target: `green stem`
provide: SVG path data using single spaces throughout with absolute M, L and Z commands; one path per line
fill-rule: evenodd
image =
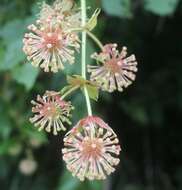
M 91 32 L 86 28 L 84 27 L 86 26 L 78 28 L 73 28 L 67 31 L 72 32 L 81 32 L 86 31 L 86 32 L 91 39 L 98 45 L 101 50 L 103 49 L 103 45 L 99 39 Z
M 90 38 L 92 38 L 92 39 L 101 49 L 102 50 L 103 49 L 103 45 L 99 39 L 92 33 L 90 31 L 86 30 L 87 33 Z
M 79 84 L 78 86 L 76 86 L 70 89 L 60 97 L 63 99 L 73 92 L 74 91 L 80 88 Z
M 86 31 L 82 31 L 82 52 L 81 56 L 82 66 L 82 76 L 85 80 L 86 78 L 86 33 L 87 35 Z M 83 28 L 86 24 L 86 0 L 81 0 L 81 8 L 82 22 L 82 26 Z M 88 114 L 89 115 L 91 116 L 92 114 L 92 110 L 90 101 L 87 89 L 86 88 L 85 86 L 84 89 L 84 93 L 86 101 L 87 106 Z
M 91 39 L 99 46 L 101 50 L 103 49 L 103 45 L 101 41 L 96 37 L 98 36 L 96 36 L 86 28 L 86 23 L 85 21 L 85 25 L 81 27 L 69 29 L 68 31 L 71 32 L 81 32 L 86 31 L 86 32 Z
M 83 27 L 79 27 L 77 28 L 72 28 L 67 30 L 67 32 L 81 32 L 85 29 Z

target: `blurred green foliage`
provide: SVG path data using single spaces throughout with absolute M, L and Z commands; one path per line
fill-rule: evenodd
M 39 132 L 29 123 L 28 119 L 31 115 L 31 109 L 30 100 L 35 98 L 37 94 L 43 94 L 45 90 L 58 90 L 66 84 L 65 73 L 72 74 L 80 74 L 80 61 L 79 54 L 76 55 L 76 65 L 67 67 L 64 73 L 48 74 L 34 68 L 28 63 L 22 50 L 22 39 L 28 25 L 35 21 L 41 0 L 1 0 L 0 7 L 0 129 L 0 189 L 5 190 L 22 190 L 26 189 L 43 190 L 102 190 L 142 190 L 151 189 L 180 190 L 182 186 L 182 143 L 180 122 L 182 106 L 182 79 L 181 75 L 182 67 L 182 1 L 176 0 L 88 0 L 88 14 L 91 15 L 97 7 L 102 7 L 102 12 L 99 18 L 97 27 L 93 32 L 105 43 L 114 42 L 128 47 L 130 53 L 135 53 L 139 64 L 139 69 L 136 82 L 122 93 L 109 94 L 105 93 L 100 93 L 100 100 L 98 104 L 94 103 L 94 112 L 103 118 L 113 127 L 120 139 L 123 149 L 120 166 L 115 173 L 105 182 L 87 182 L 81 183 L 66 170 L 61 158 L 62 139 L 64 134 L 54 137 Z M 73 124 L 86 115 L 85 100 L 78 92 L 71 100 L 76 108 L 73 118 Z M 37 163 L 36 171 L 27 176 L 20 168 L 21 162 L 27 158 Z M 87 63 L 91 64 L 90 54 L 99 49 L 92 42 L 88 41 Z

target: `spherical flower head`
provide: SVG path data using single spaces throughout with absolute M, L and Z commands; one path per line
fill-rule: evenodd
M 27 28 L 31 31 L 30 33 L 26 33 L 24 38 L 23 41 L 24 45 L 23 49 L 26 55 L 28 60 L 31 61 L 32 65 L 36 67 L 40 66 L 40 68 L 43 68 L 45 72 L 49 72 L 50 69 L 53 72 L 58 72 L 59 69 L 64 69 L 64 65 L 63 63 L 67 62 L 71 64 L 73 64 L 75 60 L 74 54 L 75 50 L 79 50 L 80 46 L 79 44 L 79 40 L 78 36 L 74 33 L 66 33 L 62 30 L 58 24 L 48 20 L 47 22 L 43 23 L 39 20 L 38 20 L 36 25 L 31 25 Z
M 37 101 L 31 101 L 31 102 L 33 105 L 32 112 L 36 114 L 31 118 L 30 117 L 30 121 L 32 124 L 33 122 L 36 127 L 38 126 L 40 131 L 44 129 L 48 132 L 50 132 L 52 131 L 54 135 L 57 135 L 59 131 L 63 130 L 67 130 L 66 129 L 63 124 L 64 123 L 71 125 L 71 123 L 69 119 L 71 115 L 70 113 L 73 108 L 70 102 L 65 102 L 67 101 L 62 100 L 58 93 L 53 91 L 47 91 L 42 98 L 39 94 L 37 97 Z
M 88 70 L 91 74 L 90 78 L 91 78 L 92 81 L 96 82 L 101 89 L 105 91 L 112 92 L 115 90 L 122 91 L 124 87 L 125 88 L 132 84 L 132 81 L 134 81 L 136 76 L 135 77 L 135 72 L 137 72 L 137 64 L 135 56 L 133 55 L 126 57 L 127 53 L 127 48 L 123 47 L 121 52 L 119 54 L 119 51 L 115 48 L 117 48 L 117 44 L 108 44 L 106 45 L 105 45 L 101 53 L 98 54 L 96 53 L 92 55 L 92 58 L 97 60 L 96 61 L 100 64 L 96 66 L 92 66 L 90 65 L 88 66 Z
M 119 145 L 118 146 L 119 141 L 116 135 L 110 127 L 101 119 L 98 117 L 90 116 L 86 118 L 79 121 L 75 127 L 71 131 L 67 133 L 64 139 L 64 147 L 62 151 L 63 153 L 63 160 L 66 162 L 68 170 L 70 170 L 73 175 L 78 177 L 82 182 L 86 178 L 90 180 L 102 180 L 106 178 L 106 175 L 108 175 L 115 171 L 114 166 L 118 165 L 120 160 L 117 158 L 119 154 L 121 149 Z

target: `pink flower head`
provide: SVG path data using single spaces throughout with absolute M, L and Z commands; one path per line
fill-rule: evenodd
M 114 166 L 118 165 L 120 160 L 117 158 L 119 154 L 121 149 L 119 145 L 118 146 L 119 141 L 116 135 L 110 127 L 101 119 L 98 117 L 90 116 L 86 118 L 79 121 L 75 127 L 73 127 L 71 131 L 67 133 L 64 139 L 64 144 L 65 148 L 62 150 L 63 154 L 63 158 L 67 165 L 68 170 L 72 172 L 73 176 L 77 176 L 82 182 L 86 177 L 90 180 L 101 180 L 106 178 L 106 175 L 108 175 L 115 171 Z
M 50 68 L 52 72 L 58 72 L 59 69 L 64 69 L 64 67 L 63 63 L 68 62 L 73 65 L 75 59 L 74 55 L 74 51 L 73 49 L 74 47 L 77 51 L 80 47 L 79 43 L 79 39 L 76 33 L 66 33 L 62 30 L 58 24 L 53 22 L 50 20 L 46 21 L 48 22 L 42 23 L 39 19 L 36 26 L 32 24 L 27 28 L 33 32 L 27 33 L 26 33 L 24 38 L 23 41 L 24 45 L 23 49 L 24 51 L 27 55 L 27 59 L 31 61 L 33 66 L 37 67 L 39 66 L 44 69 L 45 72 L 49 72 L 49 68 Z
M 52 4 L 54 5 L 49 5 L 44 2 L 42 5 L 41 10 L 39 16 L 40 21 L 45 22 L 48 20 L 51 20 L 56 23 L 59 23 L 62 29 L 65 31 L 69 30 L 73 28 L 79 28 L 81 25 L 81 14 L 80 9 L 77 9 L 73 1 L 74 0 L 57 0 Z
M 112 92 L 117 89 L 120 91 L 123 91 L 123 87 L 128 87 L 135 79 L 135 74 L 133 73 L 137 72 L 137 64 L 135 56 L 133 55 L 126 57 L 127 53 L 127 48 L 123 47 L 121 52 L 120 52 L 116 49 L 117 45 L 118 44 L 109 44 L 105 45 L 102 52 L 98 54 L 96 53 L 92 55 L 92 58 L 96 59 L 98 63 L 101 63 L 101 65 L 95 66 L 88 65 L 88 70 L 91 74 L 91 80 L 95 82 L 100 86 L 102 90 Z
M 71 117 L 70 113 L 73 108 L 70 102 L 67 102 L 61 99 L 61 96 L 60 98 L 59 93 L 51 91 L 47 91 L 42 98 L 39 94 L 37 97 L 37 101 L 31 101 L 31 102 L 33 105 L 32 112 L 35 113 L 34 117 L 30 118 L 30 122 L 35 124 L 35 126 L 39 126 L 39 131 L 43 130 L 44 129 L 48 132 L 54 131 L 52 132 L 54 133 L 52 134 L 57 135 L 60 130 L 66 130 L 66 129 L 63 124 L 65 122 L 70 125 L 71 123 L 69 119 L 70 115 Z

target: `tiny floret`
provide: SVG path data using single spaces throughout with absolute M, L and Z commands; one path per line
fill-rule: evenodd
M 71 171 L 72 175 L 78 177 L 82 182 L 86 178 L 90 180 L 102 180 L 107 178 L 105 177 L 115 171 L 115 166 L 119 164 L 119 158 L 117 158 L 119 155 L 121 150 L 120 145 L 118 145 L 119 141 L 116 135 L 113 131 L 103 120 L 98 117 L 88 116 L 88 117 L 79 121 L 75 127 L 73 127 L 71 131 L 67 133 L 64 139 L 64 146 L 66 146 L 62 149 L 63 155 L 63 160 L 66 162 L 68 170 Z
M 62 100 L 58 93 L 53 91 L 47 91 L 42 98 L 39 94 L 37 97 L 37 101 L 31 101 L 31 102 L 33 105 L 32 112 L 36 114 L 31 118 L 30 117 L 30 122 L 35 124 L 34 125 L 37 127 L 39 127 L 39 131 L 43 130 L 44 129 L 48 132 L 53 132 L 54 135 L 57 135 L 59 131 L 64 130 L 66 130 L 65 126 L 62 124 L 65 123 L 71 125 L 71 123 L 69 119 L 71 115 L 70 113 L 73 108 L 73 107 L 70 102 L 65 102 L 67 101 Z
M 88 72 L 91 73 L 90 79 L 96 83 L 101 89 L 105 91 L 112 92 L 116 90 L 121 91 L 123 91 L 123 88 L 125 88 L 132 84 L 132 81 L 134 81 L 136 76 L 134 72 L 137 72 L 137 64 L 136 60 L 135 55 L 132 55 L 128 57 L 126 57 L 127 53 L 127 48 L 123 47 L 121 52 L 119 54 L 119 51 L 115 48 L 117 48 L 117 44 L 109 44 L 105 45 L 101 53 L 97 54 L 97 53 L 93 54 L 92 57 L 94 60 L 95 58 L 99 65 L 95 66 L 88 65 Z

